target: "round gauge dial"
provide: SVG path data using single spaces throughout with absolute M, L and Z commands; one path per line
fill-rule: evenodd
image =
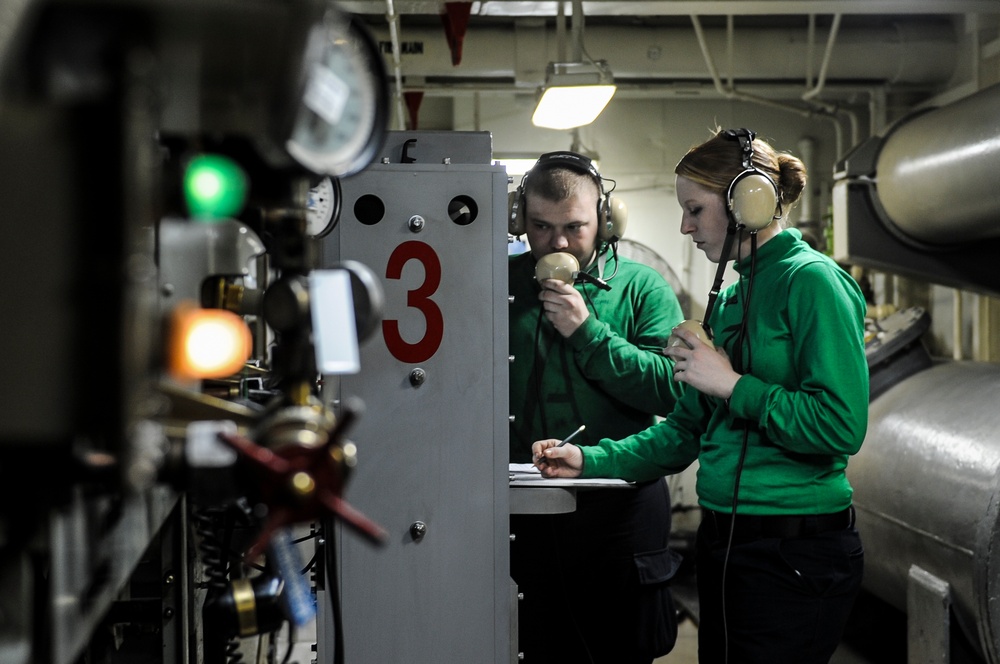
M 371 36 L 357 23 L 331 10 L 322 24 L 315 27 L 310 35 L 303 94 L 286 147 L 290 155 L 305 167 L 318 174 L 342 176 L 358 172 L 368 164 L 382 145 L 387 131 L 388 99 L 388 85 L 383 61 Z
M 335 227 L 337 220 L 340 195 L 339 187 L 335 186 L 333 179 L 328 176 L 323 176 L 316 185 L 309 190 L 307 202 L 307 234 L 314 237 L 322 237 L 326 235 Z

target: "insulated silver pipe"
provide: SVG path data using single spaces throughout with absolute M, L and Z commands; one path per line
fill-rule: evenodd
M 1000 662 L 1000 500 L 1000 415 L 996 407 L 996 395 L 1000 393 L 1000 367 L 991 363 L 948 362 L 923 370 L 889 389 L 870 404 L 868 431 L 860 452 L 849 461 L 847 470 L 858 515 L 858 527 L 866 549 L 864 588 L 903 611 L 907 608 L 908 573 L 913 564 L 949 584 L 953 607 L 958 623 L 991 663 Z
M 890 219 L 903 233 L 919 241 L 936 245 L 976 241 L 1000 236 L 1000 226 L 996 212 L 1000 207 L 1000 189 L 997 185 L 1000 160 L 1000 85 L 995 85 L 959 101 L 906 120 L 887 136 L 877 159 L 876 183 L 878 198 Z

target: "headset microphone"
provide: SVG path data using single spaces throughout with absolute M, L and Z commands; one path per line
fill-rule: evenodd
M 574 255 L 564 252 L 554 252 L 544 256 L 537 261 L 535 268 L 535 280 L 555 279 L 567 283 L 573 283 L 576 275 L 580 269 L 579 263 Z
M 603 290 L 607 291 L 611 291 L 611 286 L 604 280 L 587 272 L 578 270 L 578 271 L 574 273 L 574 281 L 577 283 L 586 282 L 597 286 Z
M 536 280 L 555 279 L 568 284 L 585 282 L 593 284 L 606 291 L 610 291 L 611 287 L 605 280 L 581 270 L 577 259 L 571 254 L 564 252 L 555 252 L 544 256 L 536 262 L 535 273 Z

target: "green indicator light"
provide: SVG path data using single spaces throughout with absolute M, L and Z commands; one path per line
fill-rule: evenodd
M 188 165 L 184 178 L 184 193 L 190 215 L 195 219 L 207 221 L 234 216 L 244 207 L 247 193 L 247 178 L 241 167 L 231 159 L 218 155 L 201 155 L 192 159 Z

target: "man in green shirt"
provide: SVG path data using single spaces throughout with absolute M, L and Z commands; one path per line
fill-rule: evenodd
M 549 436 L 562 438 L 585 425 L 575 442 L 589 446 L 604 438 L 620 438 L 643 430 L 671 410 L 683 386 L 670 378 L 672 361 L 661 353 L 671 330 L 682 318 L 679 302 L 668 283 L 654 269 L 618 256 L 615 243 L 624 224 L 623 209 L 605 193 L 604 181 L 588 158 L 570 152 L 544 154 L 523 181 L 515 200 L 518 218 L 513 234 L 526 233 L 532 251 L 510 258 L 510 349 L 515 358 L 510 372 L 511 462 L 531 462 L 531 442 Z M 512 575 L 525 599 L 519 603 L 519 649 L 528 661 L 550 664 L 648 664 L 671 649 L 676 636 L 676 621 L 668 584 L 677 566 L 677 556 L 669 549 L 670 503 L 665 482 L 658 478 L 630 488 L 578 491 L 576 512 L 563 515 L 513 515 Z M 535 279 L 536 261 L 556 252 L 570 253 L 587 276 L 579 283 Z M 539 628 L 553 616 L 565 623 L 567 639 L 555 646 Z M 578 583 L 584 570 L 588 570 L 586 584 Z

